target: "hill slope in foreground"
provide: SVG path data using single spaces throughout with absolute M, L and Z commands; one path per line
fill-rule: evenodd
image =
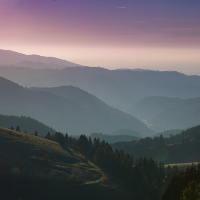
M 59 143 L 35 136 L 20 132 L 14 131 L 4 128 L 0 128 L 0 171 L 1 199 L 39 199 L 37 200 L 48 199 L 93 199 L 97 196 L 97 199 L 130 199 L 134 197 L 128 193 L 124 192 L 122 188 L 115 183 L 114 187 L 109 175 L 107 175 L 91 161 L 77 150 L 69 147 L 62 147 Z

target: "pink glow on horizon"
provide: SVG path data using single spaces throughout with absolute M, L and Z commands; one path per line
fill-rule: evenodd
M 148 17 L 134 16 L 128 6 L 110 7 L 103 13 L 99 11 L 99 7 L 93 3 L 91 9 L 86 5 L 79 5 L 77 0 L 74 4 L 70 3 L 66 4 L 65 1 L 59 1 L 55 2 L 44 0 L 42 1 L 34 0 L 0 0 L 0 22 L 1 26 L 0 35 L 0 43 L 13 43 L 21 45 L 25 44 L 34 45 L 32 44 L 45 45 L 93 45 L 95 46 L 115 43 L 115 41 L 120 41 L 121 46 L 128 45 L 132 46 L 137 45 L 148 45 L 152 46 L 161 45 L 169 45 L 173 44 L 182 46 L 183 45 L 200 46 L 200 42 L 198 36 L 200 36 L 200 17 L 196 19 L 192 18 L 183 19 L 173 18 L 153 18 L 153 13 Z M 122 9 L 113 9 L 115 8 L 124 8 Z M 145 20 L 140 20 L 145 17 Z M 90 13 L 87 12 L 89 8 Z M 125 17 L 126 15 L 131 17 Z
M 181 3 L 170 0 L 168 2 L 160 1 L 144 1 L 144 2 L 124 0 L 125 1 L 109 1 L 75 0 L 71 1 L 59 0 L 54 2 L 51 0 L 0 0 L 0 49 L 8 49 L 13 50 L 27 54 L 33 54 L 50 55 L 84 65 L 105 67 L 110 69 L 123 68 L 145 68 L 165 70 L 173 70 L 174 65 L 178 71 L 190 73 L 191 66 L 197 70 L 200 65 L 199 57 L 200 41 L 200 20 L 199 3 L 195 2 L 188 7 L 188 2 L 184 0 Z
M 100 48 L 80 46 L 72 47 L 74 46 L 65 47 L 59 46 L 55 47 L 33 46 L 30 48 L 29 46 L 25 47 L 12 46 L 12 48 L 10 47 L 6 50 L 12 49 L 18 52 L 26 54 L 38 54 L 44 56 L 61 58 L 62 59 L 86 66 L 97 67 L 102 67 L 113 70 L 114 69 L 124 68 L 125 69 L 132 69 L 139 68 L 156 70 L 165 71 L 178 71 L 190 75 L 200 75 L 200 48 L 177 48 L 147 47 L 134 47 L 136 48 L 124 47 L 117 48 L 111 47 L 100 47 Z

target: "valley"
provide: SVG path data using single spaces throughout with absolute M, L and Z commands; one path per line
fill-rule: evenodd
M 199 99 L 200 81 L 199 76 L 189 76 L 176 72 L 163 72 L 148 70 L 109 70 L 102 68 L 85 67 L 54 58 L 50 58 L 38 56 L 28 56 L 11 52 L 0 51 L 0 55 L 9 66 L 0 67 L 0 161 L 0 184 L 4 191 L 0 193 L 2 199 L 42 199 L 46 198 L 54 200 L 67 198 L 74 199 L 121 199 L 164 200 L 169 197 L 168 189 L 173 190 L 170 185 L 172 180 L 181 181 L 186 185 L 181 185 L 181 190 L 177 193 L 180 197 L 182 192 L 190 184 L 181 176 L 188 171 L 199 169 L 199 122 L 200 118 L 199 113 L 200 103 Z M 8 62 L 5 55 L 13 57 L 14 64 Z

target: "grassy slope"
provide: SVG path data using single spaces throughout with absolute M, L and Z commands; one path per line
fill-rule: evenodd
M 4 197 L 1 199 L 13 199 L 17 198 L 24 199 L 46 199 L 66 199 L 66 197 L 70 197 L 70 199 L 93 199 L 95 195 L 99 199 L 126 199 L 133 198 L 132 194 L 126 191 L 118 184 L 114 181 L 120 182 L 115 179 L 110 177 L 107 175 L 91 161 L 80 153 L 80 152 L 69 147 L 61 147 L 59 143 L 38 137 L 4 128 L 0 128 L 0 168 L 2 173 L 11 173 L 16 177 L 21 174 L 28 177 L 38 179 L 43 181 L 42 184 L 32 184 L 34 185 L 24 184 L 23 186 L 17 185 L 14 190 L 4 193 Z M 43 159 L 48 154 L 49 159 Z

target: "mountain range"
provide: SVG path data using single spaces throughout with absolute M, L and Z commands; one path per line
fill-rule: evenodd
M 63 133 L 67 133 L 71 135 L 90 134 L 94 132 L 106 134 L 109 134 L 120 129 L 127 129 L 138 132 L 143 136 L 152 135 L 155 133 L 141 122 L 134 117 L 111 107 L 106 104 L 94 96 L 78 88 L 69 86 L 54 88 L 44 91 L 40 91 L 35 88 L 30 90 L 22 87 L 15 83 L 0 77 L 0 91 L 1 95 L 0 102 L 0 113 L 4 115 L 11 115 L 31 117 Z
M 109 70 L 101 68 L 83 67 L 70 67 L 63 69 L 36 69 L 21 67 L 0 67 L 0 73 L 2 77 L 13 81 L 25 87 L 56 87 L 66 85 L 72 85 L 84 90 L 94 95 L 106 103 L 111 106 L 130 113 L 130 108 L 136 103 L 142 99 L 149 96 L 164 96 L 176 98 L 191 98 L 198 97 L 200 93 L 200 76 L 189 76 L 176 72 L 141 71 L 143 72 L 127 70 L 123 71 L 117 70 Z
M 79 66 L 81 65 L 77 64 L 64 60 L 52 57 L 48 57 L 36 55 L 27 55 L 20 53 L 8 50 L 4 50 L 0 49 L 0 65 L 4 65 L 8 66 L 13 65 L 23 67 L 25 66 L 31 68 L 33 67 L 37 69 L 40 68 L 47 68 L 50 66 L 52 66 L 54 68 L 61 68 Z
M 140 119 L 147 120 L 148 123 L 151 124 L 159 130 L 178 129 L 185 129 L 190 127 L 195 126 L 200 124 L 200 99 L 199 97 L 195 98 L 184 99 L 178 98 L 174 98 L 154 96 L 152 97 L 148 97 L 143 99 L 134 105 L 131 109 L 131 113 L 135 113 L 133 114 Z
M 198 111 L 199 109 L 198 97 L 200 96 L 200 76 L 188 76 L 184 74 L 173 71 L 155 71 L 138 69 L 134 70 L 123 69 L 115 70 L 110 70 L 98 67 L 86 67 L 74 65 L 70 66 L 68 61 L 64 61 L 56 58 L 49 58 L 35 55 L 29 56 L 10 51 L 6 51 L 0 50 L 1 63 L 7 59 L 7 65 L 11 59 L 15 66 L 0 66 L 0 75 L 5 78 L 13 81 L 24 87 L 30 88 L 29 91 L 37 90 L 37 94 L 43 94 L 45 92 L 63 101 L 69 101 L 82 106 L 78 111 L 88 108 L 95 110 L 95 116 L 97 112 L 104 112 L 101 116 L 105 114 L 104 105 L 113 107 L 132 115 L 142 120 L 147 120 L 147 123 L 151 125 L 159 131 L 170 129 L 183 129 L 200 124 L 199 123 Z M 97 132 L 103 132 L 103 134 L 109 134 L 120 129 L 129 129 L 134 131 L 138 128 L 123 127 L 119 127 L 115 130 L 111 129 L 107 132 L 99 129 L 91 130 Z M 80 89 L 75 94 L 73 86 Z M 98 104 L 93 98 L 99 99 Z M 89 94 L 95 95 L 91 98 L 91 95 L 87 96 Z M 47 124 L 44 118 L 43 123 Z M 87 90 L 87 95 L 83 92 Z M 10 115 L 13 113 L 6 112 Z M 86 98 L 89 97 L 90 101 Z
M 136 70 L 121 69 L 117 70 L 110 70 L 98 67 L 85 67 L 75 64 L 71 65 L 68 61 L 64 61 L 56 58 L 50 58 L 32 55 L 33 56 L 28 56 L 14 52 L 0 50 L 0 66 L 0 75 L 5 78 L 13 81 L 25 87 L 56 87 L 66 85 L 72 85 L 88 92 L 94 95 L 101 100 L 111 106 L 132 114 L 131 107 L 136 103 L 144 98 L 151 96 L 162 96 L 176 98 L 192 98 L 199 97 L 200 91 L 200 76 L 188 76 L 184 74 L 173 71 L 166 71 Z M 10 66 L 3 66 L 4 63 Z

